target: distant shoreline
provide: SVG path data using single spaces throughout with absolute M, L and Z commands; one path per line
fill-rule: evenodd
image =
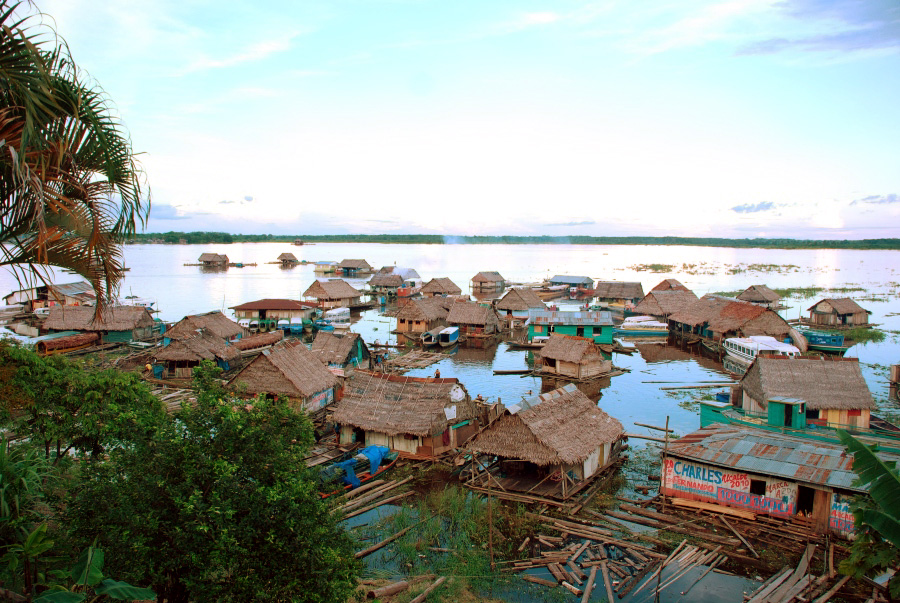
M 759 238 L 755 239 L 704 238 L 692 237 L 614 237 L 580 236 L 561 237 L 557 236 L 472 236 L 442 235 L 363 235 L 246 235 L 217 232 L 169 232 L 165 233 L 144 233 L 135 235 L 127 242 L 133 244 L 217 244 L 274 242 L 291 244 L 298 240 L 308 243 L 370 243 L 393 244 L 449 244 L 566 245 L 630 245 L 687 246 L 738 248 L 802 249 L 900 250 L 900 239 L 826 240 L 780 239 Z

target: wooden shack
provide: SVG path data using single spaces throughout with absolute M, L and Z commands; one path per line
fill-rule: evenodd
M 341 369 L 367 369 L 371 367 L 371 355 L 368 347 L 359 333 L 334 333 L 326 331 L 318 331 L 311 347 L 311 351 L 324 365 Z
M 14 291 L 3 297 L 3 305 L 11 305 L 22 304 L 24 312 L 32 312 L 38 308 L 60 305 L 76 306 L 83 305 L 93 305 L 96 301 L 96 295 L 92 285 L 84 280 L 72 283 L 39 285 L 30 288 Z
M 521 288 L 511 288 L 494 305 L 496 311 L 503 318 L 508 328 L 521 328 L 528 319 L 528 311 L 533 310 L 547 310 L 547 306 L 533 289 L 525 287 Z
M 277 259 L 283 266 L 292 266 L 296 265 L 300 263 L 294 254 L 289 252 L 284 252 L 279 255 Z
M 371 274 L 373 270 L 372 266 L 367 263 L 365 259 L 345 259 L 338 263 L 336 269 L 342 276 L 350 278 L 355 278 L 366 275 Z
M 454 296 L 462 295 L 462 291 L 451 279 L 444 277 L 432 278 L 428 283 L 425 283 L 419 292 L 425 297 Z
M 760 305 L 772 309 L 778 309 L 781 296 L 765 285 L 753 285 L 749 287 L 737 296 L 738 300 Z
M 186 316 L 164 332 L 164 345 L 168 345 L 171 340 L 192 337 L 200 330 L 204 330 L 224 340 L 235 341 L 250 334 L 248 330 L 229 318 L 219 311 L 214 311 L 206 313 Z
M 612 362 L 590 338 L 553 334 L 547 342 L 540 350 L 540 372 L 560 376 L 570 377 L 574 379 L 586 379 L 609 373 L 612 369 Z
M 219 268 L 227 267 L 229 263 L 228 255 L 205 252 L 201 254 L 198 259 L 199 264 L 204 267 Z
M 599 281 L 597 281 L 594 293 L 596 301 L 606 303 L 615 306 L 621 306 L 624 308 L 633 308 L 644 296 L 643 288 L 641 282 Z
M 159 367 L 155 373 L 158 377 L 166 378 L 187 379 L 192 378 L 194 369 L 204 360 L 212 360 L 226 372 L 237 367 L 241 361 L 241 353 L 239 349 L 213 334 L 205 330 L 201 330 L 191 336 L 174 339 L 167 345 L 154 351 L 151 358 L 153 363 Z
M 594 287 L 594 281 L 590 277 L 584 276 L 556 275 L 547 280 L 550 286 L 565 286 L 571 289 L 586 290 L 592 290 Z
M 148 310 L 141 306 L 113 306 L 106 308 L 99 319 L 95 320 L 95 308 L 88 306 L 55 306 L 50 308 L 50 312 L 42 327 L 49 332 L 66 331 L 93 332 L 99 334 L 103 343 L 137 341 L 148 339 L 153 335 L 154 320 Z
M 623 444 L 624 429 L 621 423 L 608 415 L 573 385 L 563 387 L 508 407 L 504 414 L 472 439 L 466 447 L 472 452 L 495 457 L 496 461 L 476 462 L 470 471 L 462 473 L 469 486 L 505 491 L 525 492 L 536 496 L 566 499 L 580 491 L 617 459 Z
M 544 342 L 554 333 L 579 337 L 591 338 L 595 343 L 604 344 L 613 344 L 614 326 L 611 313 L 607 311 L 589 311 L 585 312 L 537 310 L 531 309 L 526 323 L 527 331 L 527 341 L 532 342 Z
M 447 318 L 452 301 L 446 298 L 436 297 L 432 298 L 414 299 L 400 308 L 396 315 L 397 323 L 396 329 L 392 332 L 406 340 L 414 343 L 418 342 L 422 333 L 437 328 L 447 326 Z
M 466 301 L 458 300 L 451 304 L 449 313 L 447 317 L 447 323 L 451 326 L 455 326 L 459 328 L 460 337 L 480 338 L 492 336 L 499 332 L 500 326 L 496 312 L 490 307 Z
M 481 408 L 478 402 L 471 400 L 464 386 L 456 378 L 425 378 L 356 371 L 345 382 L 343 399 L 335 405 L 332 419 L 340 428 L 340 445 L 363 441 L 366 446 L 381 445 L 400 452 L 402 457 L 431 458 L 464 444 L 480 427 Z
M 361 305 L 361 292 L 342 279 L 331 279 L 324 281 L 316 280 L 303 294 L 304 297 L 315 299 L 318 307 L 326 310 L 341 307 L 352 307 Z
M 392 297 L 397 295 L 398 289 L 404 285 L 404 281 L 401 275 L 393 273 L 384 274 L 380 272 L 372 276 L 368 283 L 369 287 L 373 292 L 385 294 Z
M 502 291 L 506 286 L 505 280 L 499 272 L 495 271 L 480 271 L 471 280 L 471 286 L 473 293 L 492 293 Z
M 318 357 L 301 344 L 281 343 L 270 349 L 264 350 L 251 362 L 229 381 L 229 386 L 234 387 L 247 394 L 255 396 L 260 394 L 287 399 L 293 408 L 311 413 L 322 409 L 334 401 L 339 383 L 337 377 L 325 367 Z
M 872 313 L 864 309 L 855 301 L 849 298 L 827 298 L 819 301 L 808 309 L 810 314 L 809 323 L 817 326 L 844 327 L 863 326 L 868 325 L 868 315 Z

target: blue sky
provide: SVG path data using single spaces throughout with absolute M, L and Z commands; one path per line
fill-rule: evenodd
M 677 1 L 445 1 L 390 0 L 261 2 L 40 0 L 38 5 L 68 42 L 74 59 L 108 91 L 129 131 L 152 188 L 153 208 L 147 230 L 222 230 L 239 233 L 375 233 L 665 235 L 750 237 L 849 238 L 900 237 L 900 6 L 894 0 Z

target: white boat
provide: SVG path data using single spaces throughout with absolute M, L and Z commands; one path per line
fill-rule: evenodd
M 346 307 L 340 307 L 325 312 L 323 318 L 325 323 L 334 327 L 334 329 L 349 329 L 351 325 L 350 316 L 350 309 Z
M 653 316 L 632 316 L 624 319 L 623 323 L 615 327 L 614 331 L 617 335 L 630 336 L 661 336 L 668 335 L 668 327 L 667 323 L 657 321 Z
M 800 355 L 800 350 L 795 346 L 782 342 L 771 336 L 752 336 L 744 338 L 729 338 L 725 340 L 724 345 L 727 357 L 746 366 L 750 365 L 759 354 L 767 354 L 794 357 Z

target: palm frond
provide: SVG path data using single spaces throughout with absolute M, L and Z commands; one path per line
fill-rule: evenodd
M 853 456 L 853 470 L 858 475 L 860 484 L 866 487 L 869 494 L 878 507 L 878 510 L 867 510 L 862 514 L 865 520 L 886 539 L 900 549 L 900 504 L 900 475 L 896 468 L 896 463 L 888 463 L 878 457 L 872 447 L 867 446 L 845 431 L 838 429 L 838 434 L 843 444 Z

